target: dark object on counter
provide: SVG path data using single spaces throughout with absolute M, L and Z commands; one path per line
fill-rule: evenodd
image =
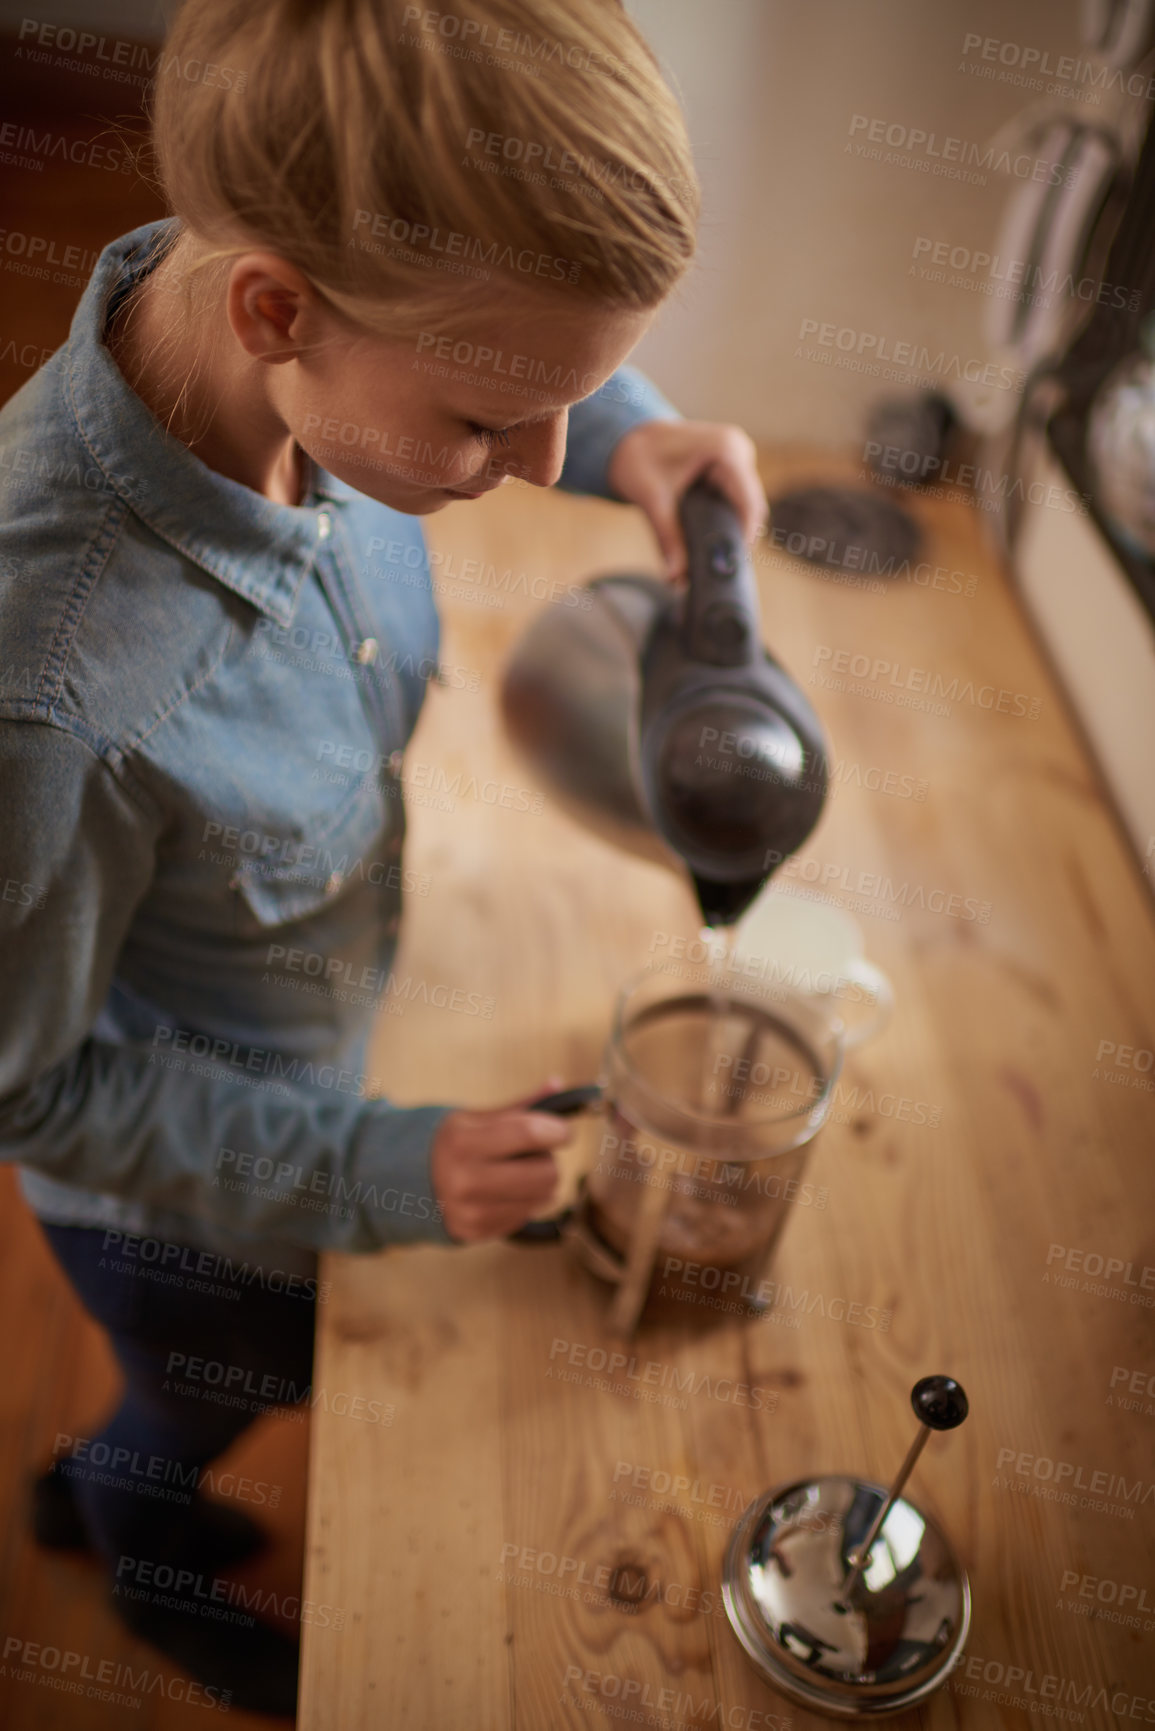
M 917 1706 L 945 1682 L 968 1636 L 971 1606 L 968 1578 L 939 1527 L 899 1494 L 931 1431 L 953 1429 L 967 1417 L 967 1395 L 949 1376 L 931 1376 L 917 1383 L 910 1398 L 921 1427 L 890 1489 L 844 1475 L 827 1475 L 782 1486 L 751 1503 L 733 1536 L 724 1566 L 723 1597 L 732 1629 L 757 1670 L 791 1702 L 837 1718 L 879 1717 Z
M 1155 314 L 1150 314 L 1139 328 L 1139 351 L 1123 361 L 1108 377 L 1094 399 L 1087 425 L 1087 449 L 1095 480 L 1095 493 L 1101 510 L 1116 537 L 1133 555 L 1155 561 Z
M 915 486 L 930 483 L 941 473 L 949 442 L 957 426 L 957 416 L 949 399 L 935 392 L 924 392 L 916 396 L 883 399 L 874 405 L 868 417 L 864 453 L 868 468 L 885 483 Z
M 648 859 L 688 869 L 706 924 L 731 924 L 754 899 L 772 872 L 805 841 L 818 822 L 828 786 L 826 752 L 820 725 L 802 691 L 762 646 L 756 582 L 735 511 L 719 493 L 699 481 L 684 494 L 679 511 L 690 559 L 685 590 L 644 575 L 605 576 L 587 585 L 588 606 L 544 607 L 516 648 L 503 678 L 502 707 L 508 732 L 568 811 L 605 838 Z
M 816 566 L 843 574 L 858 573 L 869 576 L 887 576 L 918 560 L 922 546 L 922 533 L 918 524 L 900 505 L 869 490 L 820 486 L 793 490 L 771 501 L 771 545 Z

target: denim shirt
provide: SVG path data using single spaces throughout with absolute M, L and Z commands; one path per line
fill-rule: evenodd
M 282 506 L 211 470 L 162 428 L 120 373 L 101 338 L 117 299 L 157 261 L 176 228 L 172 220 L 145 225 L 106 247 L 78 306 L 68 341 L 0 412 L 0 1157 L 20 1164 L 23 1193 L 40 1217 L 290 1262 L 323 1249 L 370 1250 L 390 1241 L 449 1241 L 431 1185 L 429 1149 L 450 1103 L 401 1108 L 373 1095 L 365 1055 L 375 1007 L 428 988 L 392 972 L 404 887 L 402 757 L 438 659 L 438 626 L 420 520 L 376 503 L 311 463 L 304 504 Z M 616 442 L 635 423 L 676 413 L 643 376 L 625 368 L 572 412 L 562 487 L 610 497 L 605 468 Z

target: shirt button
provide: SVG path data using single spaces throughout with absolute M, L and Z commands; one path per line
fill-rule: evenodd
M 228 879 L 228 887 L 231 891 L 235 891 L 239 890 L 241 881 L 239 873 L 235 873 Z
M 330 513 L 326 511 L 320 511 L 317 516 L 317 528 L 318 534 L 321 539 L 325 539 L 330 535 L 332 527 L 332 521 Z
M 386 936 L 390 938 L 396 936 L 400 925 L 400 916 L 394 915 L 389 920 L 386 925 L 385 930 Z
M 403 765 L 403 753 L 398 750 L 391 753 L 388 760 L 388 767 L 390 775 L 397 779 L 400 779 Z
M 325 887 L 325 893 L 330 896 L 336 894 L 341 887 L 344 881 L 344 873 L 335 870 L 331 873 L 326 882 Z
M 354 654 L 355 659 L 361 666 L 369 666 L 375 664 L 379 650 L 378 641 L 372 637 L 368 637 L 357 644 Z
M 402 851 L 402 841 L 400 837 L 395 837 L 388 843 L 387 852 L 389 856 L 395 858 L 400 856 Z

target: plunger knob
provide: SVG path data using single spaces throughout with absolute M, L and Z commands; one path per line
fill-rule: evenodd
M 934 1375 L 923 1378 L 914 1386 L 911 1396 L 912 1408 L 920 1423 L 933 1430 L 944 1431 L 954 1429 L 967 1418 L 969 1410 L 969 1403 L 965 1391 L 957 1381 L 946 1375 Z

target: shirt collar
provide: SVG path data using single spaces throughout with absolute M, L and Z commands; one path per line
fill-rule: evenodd
M 80 435 L 110 486 L 146 525 L 195 564 L 282 625 L 290 623 L 303 580 L 315 562 L 321 533 L 317 505 L 280 505 L 207 467 L 188 447 L 167 433 L 125 379 L 102 340 L 113 302 L 156 265 L 179 230 L 179 220 L 170 218 L 141 226 L 111 243 L 102 253 L 75 313 L 66 350 L 67 386 Z M 354 490 L 309 460 L 306 498 L 344 504 L 356 496 Z

